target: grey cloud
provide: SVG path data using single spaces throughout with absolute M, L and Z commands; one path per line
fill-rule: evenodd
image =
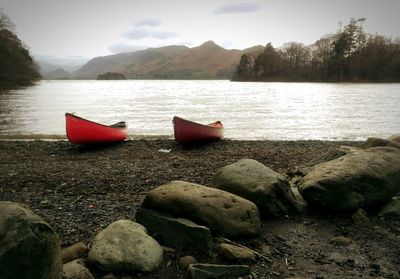
M 134 52 L 135 51 L 142 50 L 148 48 L 147 46 L 136 46 L 127 44 L 120 43 L 116 44 L 113 44 L 107 49 L 113 53 Z
M 214 11 L 214 14 L 219 15 L 219 14 L 236 13 L 250 13 L 258 11 L 262 8 L 262 5 L 249 3 L 240 3 L 238 4 L 228 4 L 221 6 Z
M 132 40 L 137 40 L 145 38 L 154 38 L 163 40 L 166 39 L 176 37 L 179 35 L 175 32 L 157 31 L 143 29 L 139 28 L 138 28 L 131 30 L 120 35 L 127 38 L 128 38 Z
M 178 33 L 174 32 L 157 31 L 151 34 L 153 38 L 162 39 L 164 39 L 176 37 L 178 36 Z
M 161 23 L 161 21 L 157 19 L 142 19 L 144 20 L 137 21 L 135 24 L 135 26 L 139 27 L 144 26 L 159 26 Z

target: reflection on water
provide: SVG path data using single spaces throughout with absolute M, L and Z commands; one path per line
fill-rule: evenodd
M 0 91 L 0 138 L 15 137 L 23 138 L 36 137 L 48 137 L 57 138 L 65 136 L 65 112 L 74 112 L 78 115 L 94 121 L 109 124 L 124 120 L 128 125 L 130 136 L 173 136 L 171 119 L 175 115 L 204 123 L 221 120 L 225 127 L 225 137 L 235 139 L 259 139 L 282 140 L 316 139 L 331 140 L 362 140 L 370 136 L 385 137 L 400 133 L 400 84 L 338 84 L 316 83 L 241 83 L 225 81 L 210 81 L 129 80 L 125 81 L 43 81 L 36 86 L 10 91 Z

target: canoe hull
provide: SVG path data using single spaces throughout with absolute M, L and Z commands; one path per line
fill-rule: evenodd
M 194 122 L 175 116 L 173 119 L 174 132 L 175 140 L 180 143 L 199 142 L 204 142 L 211 141 L 220 140 L 223 136 L 224 131 L 222 123 L 218 121 L 207 125 L 202 124 Z
M 73 143 L 78 144 L 86 145 L 91 144 L 101 144 L 114 143 L 124 141 L 127 137 L 127 127 L 114 127 L 105 125 L 88 120 L 74 115 L 66 112 L 66 132 L 68 140 Z

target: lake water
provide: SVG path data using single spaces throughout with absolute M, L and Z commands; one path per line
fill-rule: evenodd
M 387 137 L 394 134 L 400 134 L 400 84 L 277 83 L 242 83 L 225 81 L 147 80 L 129 80 L 125 81 L 42 81 L 35 86 L 22 89 L 0 92 L 0 138 L 54 138 L 65 137 L 65 112 L 73 112 L 82 117 L 106 124 L 111 124 L 123 120 L 127 122 L 131 138 L 162 136 L 173 137 L 172 117 L 175 115 L 206 124 L 220 119 L 225 127 L 225 138 L 235 139 L 300 140 L 306 139 L 331 140 L 363 140 L 369 137 Z

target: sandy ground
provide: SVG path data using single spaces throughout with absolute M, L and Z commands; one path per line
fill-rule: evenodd
M 182 180 L 210 186 L 214 174 L 218 168 L 245 158 L 254 159 L 281 173 L 290 173 L 315 158 L 340 145 L 358 146 L 360 142 L 292 141 L 237 141 L 225 140 L 195 147 L 183 148 L 172 140 L 136 140 L 102 148 L 83 148 L 64 141 L 0 141 L 0 200 L 8 200 L 26 204 L 51 224 L 59 235 L 64 247 L 82 241 L 89 245 L 96 234 L 107 225 L 119 219 L 135 219 L 136 211 L 148 191 L 169 181 Z M 301 212 L 278 218 L 263 219 L 263 233 L 257 238 L 250 240 L 238 240 L 241 244 L 268 255 L 272 263 L 261 259 L 251 266 L 252 278 L 400 278 L 400 220 L 380 220 L 370 212 L 371 221 L 367 223 L 356 222 L 349 216 L 334 216 L 316 213 L 306 208 Z M 184 278 L 184 273 L 179 270 L 176 263 L 180 256 L 192 254 L 202 262 L 221 263 L 215 256 L 206 257 L 194 251 L 178 251 L 174 253 L 166 253 L 162 267 L 152 274 L 133 274 L 131 278 Z M 343 236 L 352 240 L 351 244 L 346 246 L 333 245 L 329 240 L 336 236 Z M 96 277 L 101 278 L 101 272 L 95 273 Z M 171 149 L 169 153 L 159 151 Z

